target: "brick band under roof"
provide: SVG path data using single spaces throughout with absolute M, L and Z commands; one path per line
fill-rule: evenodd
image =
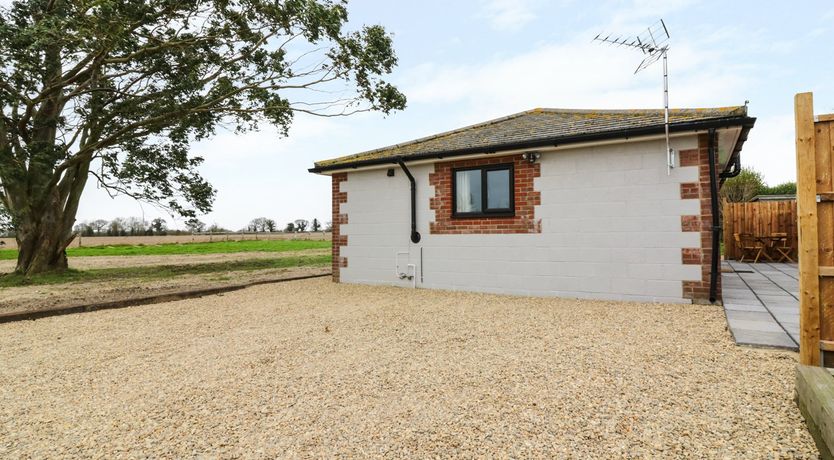
M 511 146 L 546 144 L 578 142 L 584 137 L 643 135 L 654 131 L 663 132 L 664 115 L 662 110 L 582 110 L 560 109 L 534 109 L 509 116 L 399 144 L 343 157 L 316 162 L 312 172 L 319 172 L 374 162 L 383 162 L 401 157 L 407 160 L 427 155 L 471 151 L 487 152 L 505 149 Z M 715 108 L 675 109 L 670 110 L 670 127 L 671 131 L 699 129 L 699 124 L 726 122 L 738 125 L 747 124 L 751 126 L 755 119 L 747 117 L 747 106 L 735 106 Z

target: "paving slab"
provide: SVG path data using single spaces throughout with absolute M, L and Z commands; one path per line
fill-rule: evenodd
M 798 350 L 798 347 L 792 338 L 784 332 L 771 332 L 740 330 L 733 330 L 733 336 L 737 344 L 747 346 L 775 348 L 794 350 Z
M 725 301 L 724 306 L 725 310 L 730 311 L 743 311 L 764 312 L 768 312 L 763 305 L 759 304 L 735 303 L 726 303 Z
M 725 261 L 722 274 L 722 293 L 728 326 L 737 344 L 760 347 L 768 347 L 798 350 L 799 323 L 798 288 L 798 273 L 796 265 L 776 263 L 742 263 L 734 261 Z
M 745 330 L 761 332 L 782 332 L 787 334 L 787 331 L 766 311 L 762 312 L 740 311 L 734 311 L 730 310 L 726 311 L 728 323 L 731 329 L 736 330 Z

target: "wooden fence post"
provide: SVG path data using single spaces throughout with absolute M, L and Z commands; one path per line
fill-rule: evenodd
M 812 93 L 800 93 L 795 96 L 796 147 L 797 169 L 797 206 L 799 245 L 798 254 L 799 264 L 800 324 L 800 364 L 820 366 L 820 316 L 819 293 L 819 268 L 817 206 L 816 197 L 815 134 Z

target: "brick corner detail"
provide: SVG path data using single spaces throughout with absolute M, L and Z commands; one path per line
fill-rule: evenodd
M 341 191 L 341 183 L 347 181 L 348 177 L 347 173 L 337 173 L 332 175 L 332 276 L 333 282 L 340 282 L 340 269 L 347 266 L 348 262 L 346 257 L 340 257 L 340 251 L 342 246 L 347 246 L 348 242 L 348 236 L 342 234 L 341 224 L 348 224 L 348 215 L 341 212 L 340 205 L 347 202 L 347 192 Z
M 699 166 L 699 182 L 683 183 L 679 186 L 681 199 L 698 199 L 700 203 L 700 215 L 689 215 L 681 216 L 681 229 L 685 232 L 700 232 L 700 248 L 685 248 L 681 250 L 682 263 L 686 265 L 701 265 L 701 279 L 692 281 L 682 281 L 683 297 L 694 302 L 708 302 L 712 256 L 712 219 L 708 140 L 707 134 L 699 134 L 698 149 L 683 150 L 679 152 L 680 166 Z M 717 300 L 721 300 L 721 276 L 717 277 Z

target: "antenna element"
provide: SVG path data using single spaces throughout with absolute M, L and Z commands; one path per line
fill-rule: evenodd
M 641 50 L 645 56 L 634 72 L 635 74 L 648 67 L 662 58 L 663 62 L 664 122 L 667 156 L 667 176 L 675 164 L 675 151 L 670 147 L 669 120 L 668 77 L 668 67 L 667 58 L 670 36 L 664 21 L 660 19 L 639 36 L 625 37 L 618 36 L 614 39 L 610 34 L 604 37 L 600 33 L 595 37 L 594 41 L 615 46 L 624 46 Z

